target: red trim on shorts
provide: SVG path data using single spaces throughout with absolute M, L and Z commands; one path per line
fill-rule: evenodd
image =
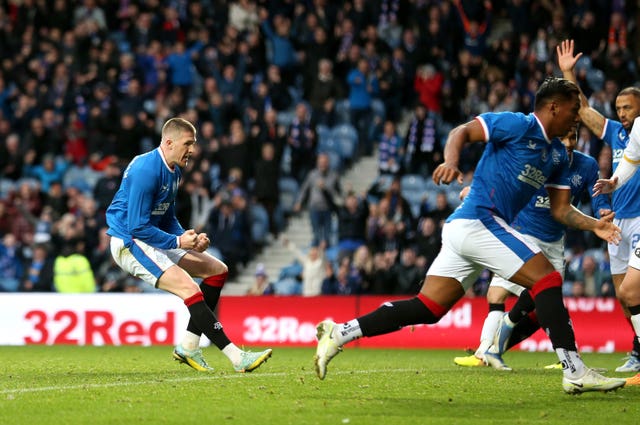
M 430 299 L 421 293 L 419 293 L 417 297 L 439 320 L 442 317 L 447 313 L 448 309 L 440 305 L 434 301 Z
M 545 276 L 533 285 L 530 291 L 532 298 L 536 298 L 538 294 L 545 290 L 556 287 L 562 287 L 562 277 L 558 271 L 554 271 L 549 274 Z
M 537 317 L 537 313 L 534 311 L 533 311 L 529 313 L 528 314 L 529 319 L 535 323 L 539 323 Z
M 204 297 L 202 292 L 198 292 L 193 295 L 185 299 L 184 300 L 184 304 L 188 307 L 189 307 L 199 302 L 204 302 Z
M 220 274 L 207 277 L 207 278 L 203 279 L 202 284 L 203 284 L 214 287 L 223 287 L 225 283 L 228 276 L 228 272 L 225 272 Z

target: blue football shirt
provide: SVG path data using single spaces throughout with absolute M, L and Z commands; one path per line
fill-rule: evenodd
M 124 240 L 125 246 L 129 247 L 134 239 L 138 239 L 156 248 L 167 249 L 177 248 L 177 237 L 185 232 L 175 216 L 175 200 L 181 176 L 181 171 L 179 167 L 170 168 L 163 156 L 161 150 L 157 149 L 135 157 L 129 164 L 124 173 L 120 187 L 106 212 L 106 218 L 109 228 L 107 234 Z
M 640 196 L 637 195 L 640 193 L 640 173 L 635 173 L 627 183 L 612 193 L 612 206 L 616 214 L 616 218 L 632 218 L 640 216 Z M 622 157 L 624 150 L 627 146 L 629 142 L 629 136 L 620 122 L 606 119 L 601 139 L 610 146 L 612 151 L 612 168 L 614 173 Z
M 541 188 L 517 215 L 511 226 L 520 232 L 533 236 L 540 240 L 547 242 L 554 242 L 562 238 L 566 230 L 566 226 L 553 219 L 550 210 L 550 201 L 546 188 Z M 611 209 L 608 196 L 593 196 L 593 186 L 599 177 L 599 168 L 597 162 L 590 156 L 575 150 L 569 166 L 570 178 L 571 202 L 574 206 L 578 205 L 583 194 L 587 191 L 591 197 L 591 204 L 595 215 L 599 217 L 598 211 L 602 209 Z
M 458 218 L 479 219 L 498 216 L 511 223 L 519 211 L 523 209 L 535 194 L 546 185 L 566 189 L 570 188 L 569 160 L 565 147 L 558 138 L 549 139 L 534 113 L 525 115 L 521 113 L 502 112 L 481 114 L 476 118 L 483 127 L 487 144 L 475 171 L 469 194 L 462 203 L 451 215 L 447 222 Z

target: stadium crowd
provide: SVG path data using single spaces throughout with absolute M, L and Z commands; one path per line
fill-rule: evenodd
M 620 88 L 639 83 L 638 5 L 623 1 L 499 0 L 479 2 L 456 0 L 296 1 L 0 0 L 0 291 L 110 292 L 150 290 L 119 270 L 110 257 L 104 213 L 118 187 L 125 166 L 134 156 L 157 147 L 161 125 L 171 116 L 185 117 L 198 128 L 198 147 L 185 172 L 176 208 L 182 225 L 209 233 L 215 254 L 229 265 L 231 276 L 286 228 L 288 217 L 306 207 L 312 214 L 313 245 L 295 254 L 302 259 L 286 268 L 265 293 L 344 294 L 416 294 L 425 272 L 440 248 L 440 225 L 458 203 L 459 186 L 437 187 L 428 178 L 441 159 L 448 130 L 486 111 L 531 111 L 535 91 L 546 76 L 558 75 L 554 47 L 563 39 L 576 39 L 576 50 L 585 54 L 576 68 L 580 85 L 591 105 L 608 118 L 616 119 L 615 98 Z M 568 296 L 613 296 L 606 246 L 588 234 L 571 230 L 567 236 L 567 272 L 564 293 Z M 378 177 L 364 194 L 341 186 L 340 174 L 363 156 L 378 155 Z M 579 149 L 598 159 L 603 177 L 611 174 L 611 150 L 584 127 L 579 132 Z M 469 177 L 481 152 L 475 144 L 463 153 L 461 168 Z M 476 283 L 470 296 L 485 294 L 490 277 L 487 272 Z

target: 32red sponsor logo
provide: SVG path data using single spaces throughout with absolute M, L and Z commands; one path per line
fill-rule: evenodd
M 24 343 L 29 344 L 107 345 L 137 345 L 174 344 L 175 312 L 167 312 L 164 318 L 146 325 L 138 320 L 130 320 L 118 321 L 111 312 L 98 310 L 77 311 L 69 310 L 60 310 L 50 314 L 41 310 L 30 310 L 23 317 L 32 324 L 32 332 L 24 338 Z

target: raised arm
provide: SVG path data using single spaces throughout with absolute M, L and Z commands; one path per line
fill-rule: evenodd
M 574 56 L 574 40 L 563 40 L 557 47 L 558 64 L 564 78 L 573 82 L 579 86 L 574 70 L 576 64 L 583 53 L 579 53 Z M 589 106 L 588 99 L 580 89 L 580 96 L 581 106 L 579 114 L 582 121 L 597 137 L 601 138 L 603 134 L 606 118 L 596 110 Z

